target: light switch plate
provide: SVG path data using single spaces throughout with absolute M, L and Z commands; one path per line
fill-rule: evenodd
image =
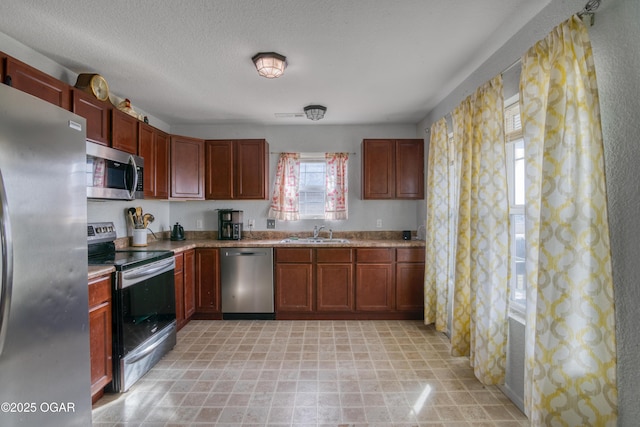
M 267 219 L 267 229 L 274 229 L 276 228 L 276 224 L 275 219 Z

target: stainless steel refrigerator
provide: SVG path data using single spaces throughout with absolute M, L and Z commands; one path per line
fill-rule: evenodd
M 85 119 L 0 83 L 0 244 L 2 248 L 0 300 L 0 426 L 91 426 L 90 367 L 88 323 L 86 172 Z

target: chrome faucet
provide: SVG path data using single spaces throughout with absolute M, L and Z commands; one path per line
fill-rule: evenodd
M 319 227 L 316 225 L 313 230 L 313 238 L 316 239 L 317 239 L 320 231 L 325 228 L 325 226 L 321 226 Z

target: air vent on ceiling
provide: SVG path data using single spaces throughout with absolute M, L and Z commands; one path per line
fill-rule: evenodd
M 302 113 L 274 113 L 275 117 L 278 118 L 304 118 L 306 114 Z

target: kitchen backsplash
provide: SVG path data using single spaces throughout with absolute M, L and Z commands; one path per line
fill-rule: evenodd
M 365 240 L 400 240 L 404 237 L 402 231 L 333 231 L 333 238 Z M 311 236 L 312 232 L 297 232 L 293 233 L 284 231 L 254 231 L 250 232 L 244 231 L 242 240 L 280 240 L 294 236 L 302 238 Z M 193 240 L 218 240 L 218 235 L 217 231 L 185 231 L 185 235 L 186 241 Z M 123 237 L 117 239 L 115 243 L 117 248 L 120 249 L 130 246 L 130 237 Z M 170 231 L 165 232 L 155 233 L 158 240 L 170 240 Z M 148 242 L 152 243 L 155 239 L 152 234 L 148 234 Z M 323 230 L 320 233 L 320 237 L 328 237 L 328 233 Z M 411 230 L 412 239 L 416 239 L 416 230 Z

